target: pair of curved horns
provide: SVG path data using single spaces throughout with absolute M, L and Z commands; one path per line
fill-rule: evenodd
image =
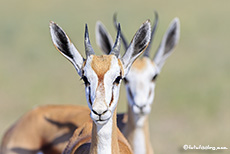
M 117 58 L 119 55 L 121 42 L 120 44 L 121 31 L 120 33 L 121 29 L 120 31 L 120 24 L 118 24 L 117 27 L 117 35 L 116 40 L 112 49 L 110 52 L 110 54 L 114 54 Z M 95 53 L 90 42 L 88 30 L 88 27 L 86 23 L 85 28 L 85 49 L 86 55 L 87 57 L 91 55 L 94 55 Z
M 150 42 L 148 46 L 144 52 L 143 56 L 145 56 L 149 57 L 149 53 L 151 48 L 151 45 L 153 40 L 157 25 L 158 25 L 158 13 L 155 11 L 154 10 L 155 18 L 154 24 L 151 34 L 151 38 Z M 120 32 L 121 34 L 120 33 L 122 41 L 126 50 L 128 49 L 128 44 L 122 32 Z M 115 28 L 118 30 L 117 15 L 117 13 L 114 13 L 113 20 Z

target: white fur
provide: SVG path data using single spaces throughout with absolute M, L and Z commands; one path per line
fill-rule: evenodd
M 111 61 L 110 69 L 106 73 L 104 77 L 105 94 L 105 99 L 108 107 L 111 101 L 112 95 L 113 92 L 113 102 L 110 107 L 110 110 L 114 111 L 114 110 L 117 105 L 118 100 L 119 96 L 120 84 L 116 85 L 117 84 L 113 84 L 115 80 L 120 74 L 121 69 L 118 63 L 118 60 L 114 55 Z
M 83 70 L 84 70 L 84 75 L 88 77 L 87 78 L 90 83 L 90 87 L 89 86 L 86 86 L 85 88 L 85 92 L 88 105 L 90 109 L 91 111 L 92 109 L 92 107 L 90 103 L 89 102 L 89 96 L 92 102 L 93 103 L 95 99 L 97 86 L 98 84 L 98 77 L 96 73 L 94 71 L 91 66 L 92 56 L 89 56 L 86 62 L 85 66 Z M 89 89 L 89 87 L 90 88 L 90 92 Z
M 133 148 L 134 154 L 146 154 L 147 150 L 146 152 L 147 148 L 146 150 L 145 136 L 142 128 L 139 128 L 135 129 L 134 133 Z
M 106 124 L 102 125 L 97 125 L 97 131 L 98 139 L 97 137 L 98 141 L 97 152 L 99 154 L 111 154 L 112 152 L 112 132 L 113 120 L 111 117 L 108 122 Z

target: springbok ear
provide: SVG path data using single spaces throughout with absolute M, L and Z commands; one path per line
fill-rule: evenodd
M 157 65 L 159 69 L 159 71 L 161 70 L 164 64 L 166 59 L 170 56 L 173 51 L 174 48 L 178 42 L 180 37 L 180 22 L 178 18 L 174 18 L 174 20 L 170 23 L 169 27 L 162 40 L 157 52 L 156 53 L 153 60 Z
M 134 36 L 127 50 L 121 59 L 123 63 L 124 67 L 124 72 L 125 76 L 126 76 L 132 64 L 141 53 L 145 50 L 148 45 L 150 41 L 151 35 L 151 25 L 149 20 L 148 19 L 145 23 L 144 22 Z
M 99 21 L 97 21 L 95 29 L 96 37 L 96 42 L 97 44 L 101 49 L 104 53 L 108 55 L 112 49 L 113 45 L 113 40 L 111 36 L 108 32 L 103 24 Z
M 50 30 L 51 36 L 53 43 L 57 50 L 73 64 L 77 71 L 80 76 L 81 76 L 81 70 L 83 63 L 84 59 L 75 47 L 71 42 L 69 38 L 66 34 L 62 29 L 61 27 L 60 27 L 55 23 L 51 21 L 50 24 Z

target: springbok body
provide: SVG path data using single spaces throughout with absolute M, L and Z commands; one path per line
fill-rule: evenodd
M 86 107 L 74 105 L 48 105 L 44 106 L 38 107 L 30 111 L 23 116 L 12 126 L 8 130 L 3 137 L 0 152 L 2 154 L 35 154 L 39 152 L 39 151 L 45 154 L 61 154 L 67 144 L 69 139 L 72 135 L 76 128 L 80 127 L 82 125 L 87 121 L 91 121 L 90 114 L 90 110 Z
M 167 31 L 164 36 L 160 45 L 153 59 L 153 61 L 149 56 L 149 52 L 151 44 L 153 38 L 151 38 L 151 41 L 148 47 L 145 51 L 143 57 L 139 58 L 135 61 L 126 77 L 124 79 L 128 101 L 128 114 L 118 114 L 118 126 L 122 132 L 128 140 L 135 154 L 149 154 L 153 153 L 153 151 L 150 140 L 148 117 L 151 111 L 151 105 L 153 101 L 154 97 L 155 82 L 158 74 L 159 74 L 165 61 L 172 52 L 179 39 L 179 19 L 175 18 L 171 23 Z M 113 42 L 109 34 L 101 22 L 98 22 L 96 26 L 96 33 L 97 43 L 102 50 L 107 54 L 112 46 L 111 42 Z M 151 37 L 153 37 L 158 21 L 158 17 L 156 13 L 156 18 L 155 25 L 152 31 Z M 129 48 L 124 37 L 121 32 L 121 37 L 123 41 L 126 50 Z M 114 21 L 115 25 L 117 28 L 116 18 L 115 16 Z
M 81 127 L 76 130 L 73 136 L 70 140 L 63 154 L 83 153 L 100 154 L 112 154 L 126 153 L 124 154 L 133 153 L 127 141 L 117 128 L 116 109 L 119 95 L 120 83 L 122 79 L 127 75 L 129 69 L 134 61 L 144 50 L 147 47 L 150 40 L 151 29 L 150 22 L 146 21 L 140 28 L 135 35 L 129 47 L 123 57 L 119 59 L 120 43 L 120 26 L 118 26 L 118 31 L 115 43 L 109 55 L 96 56 L 90 43 L 88 33 L 87 25 L 86 24 L 85 39 L 85 43 L 86 59 L 83 58 L 71 42 L 69 38 L 63 30 L 56 24 L 52 22 L 50 25 L 50 30 L 53 42 L 58 51 L 68 59 L 75 67 L 85 84 L 85 89 L 88 106 L 90 110 L 90 116 L 93 122 L 86 123 Z

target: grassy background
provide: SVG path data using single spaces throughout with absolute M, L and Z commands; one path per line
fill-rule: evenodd
M 0 119 L 0 138 L 10 125 L 14 123 L 18 118 L 35 106 L 47 104 L 86 104 L 84 93 L 84 87 L 76 72 L 69 62 L 58 53 L 51 42 L 48 25 L 50 20 L 57 22 L 68 34 L 78 49 L 84 55 L 83 37 L 84 33 L 84 24 L 88 23 L 91 41 L 94 49 L 100 53 L 95 41 L 95 22 L 100 19 L 106 26 L 114 38 L 116 33 L 112 24 L 112 16 L 114 12 L 118 12 L 118 19 L 129 41 L 141 24 L 147 19 L 154 20 L 153 9 L 158 11 L 160 20 L 152 51 L 152 57 L 164 33 L 172 19 L 177 16 L 181 22 L 181 39 L 174 53 L 168 60 L 157 81 L 156 96 L 153 106 L 153 110 L 150 116 L 151 138 L 156 154 L 175 153 L 201 153 L 205 151 L 183 151 L 181 147 L 185 144 L 197 145 L 224 146 L 230 148 L 230 77 L 230 5 L 230 1 L 226 0 L 217 1 L 211 0 L 193 0 L 188 1 L 182 0 L 157 0 L 153 1 L 143 0 L 112 1 L 104 0 L 83 1 L 65 0 L 35 1 L 25 0 L 21 1 L 5 0 L 0 0 Z M 121 112 L 126 110 L 126 102 L 124 85 L 121 89 L 120 102 L 118 108 Z M 229 153 L 230 150 L 226 150 L 219 153 Z

